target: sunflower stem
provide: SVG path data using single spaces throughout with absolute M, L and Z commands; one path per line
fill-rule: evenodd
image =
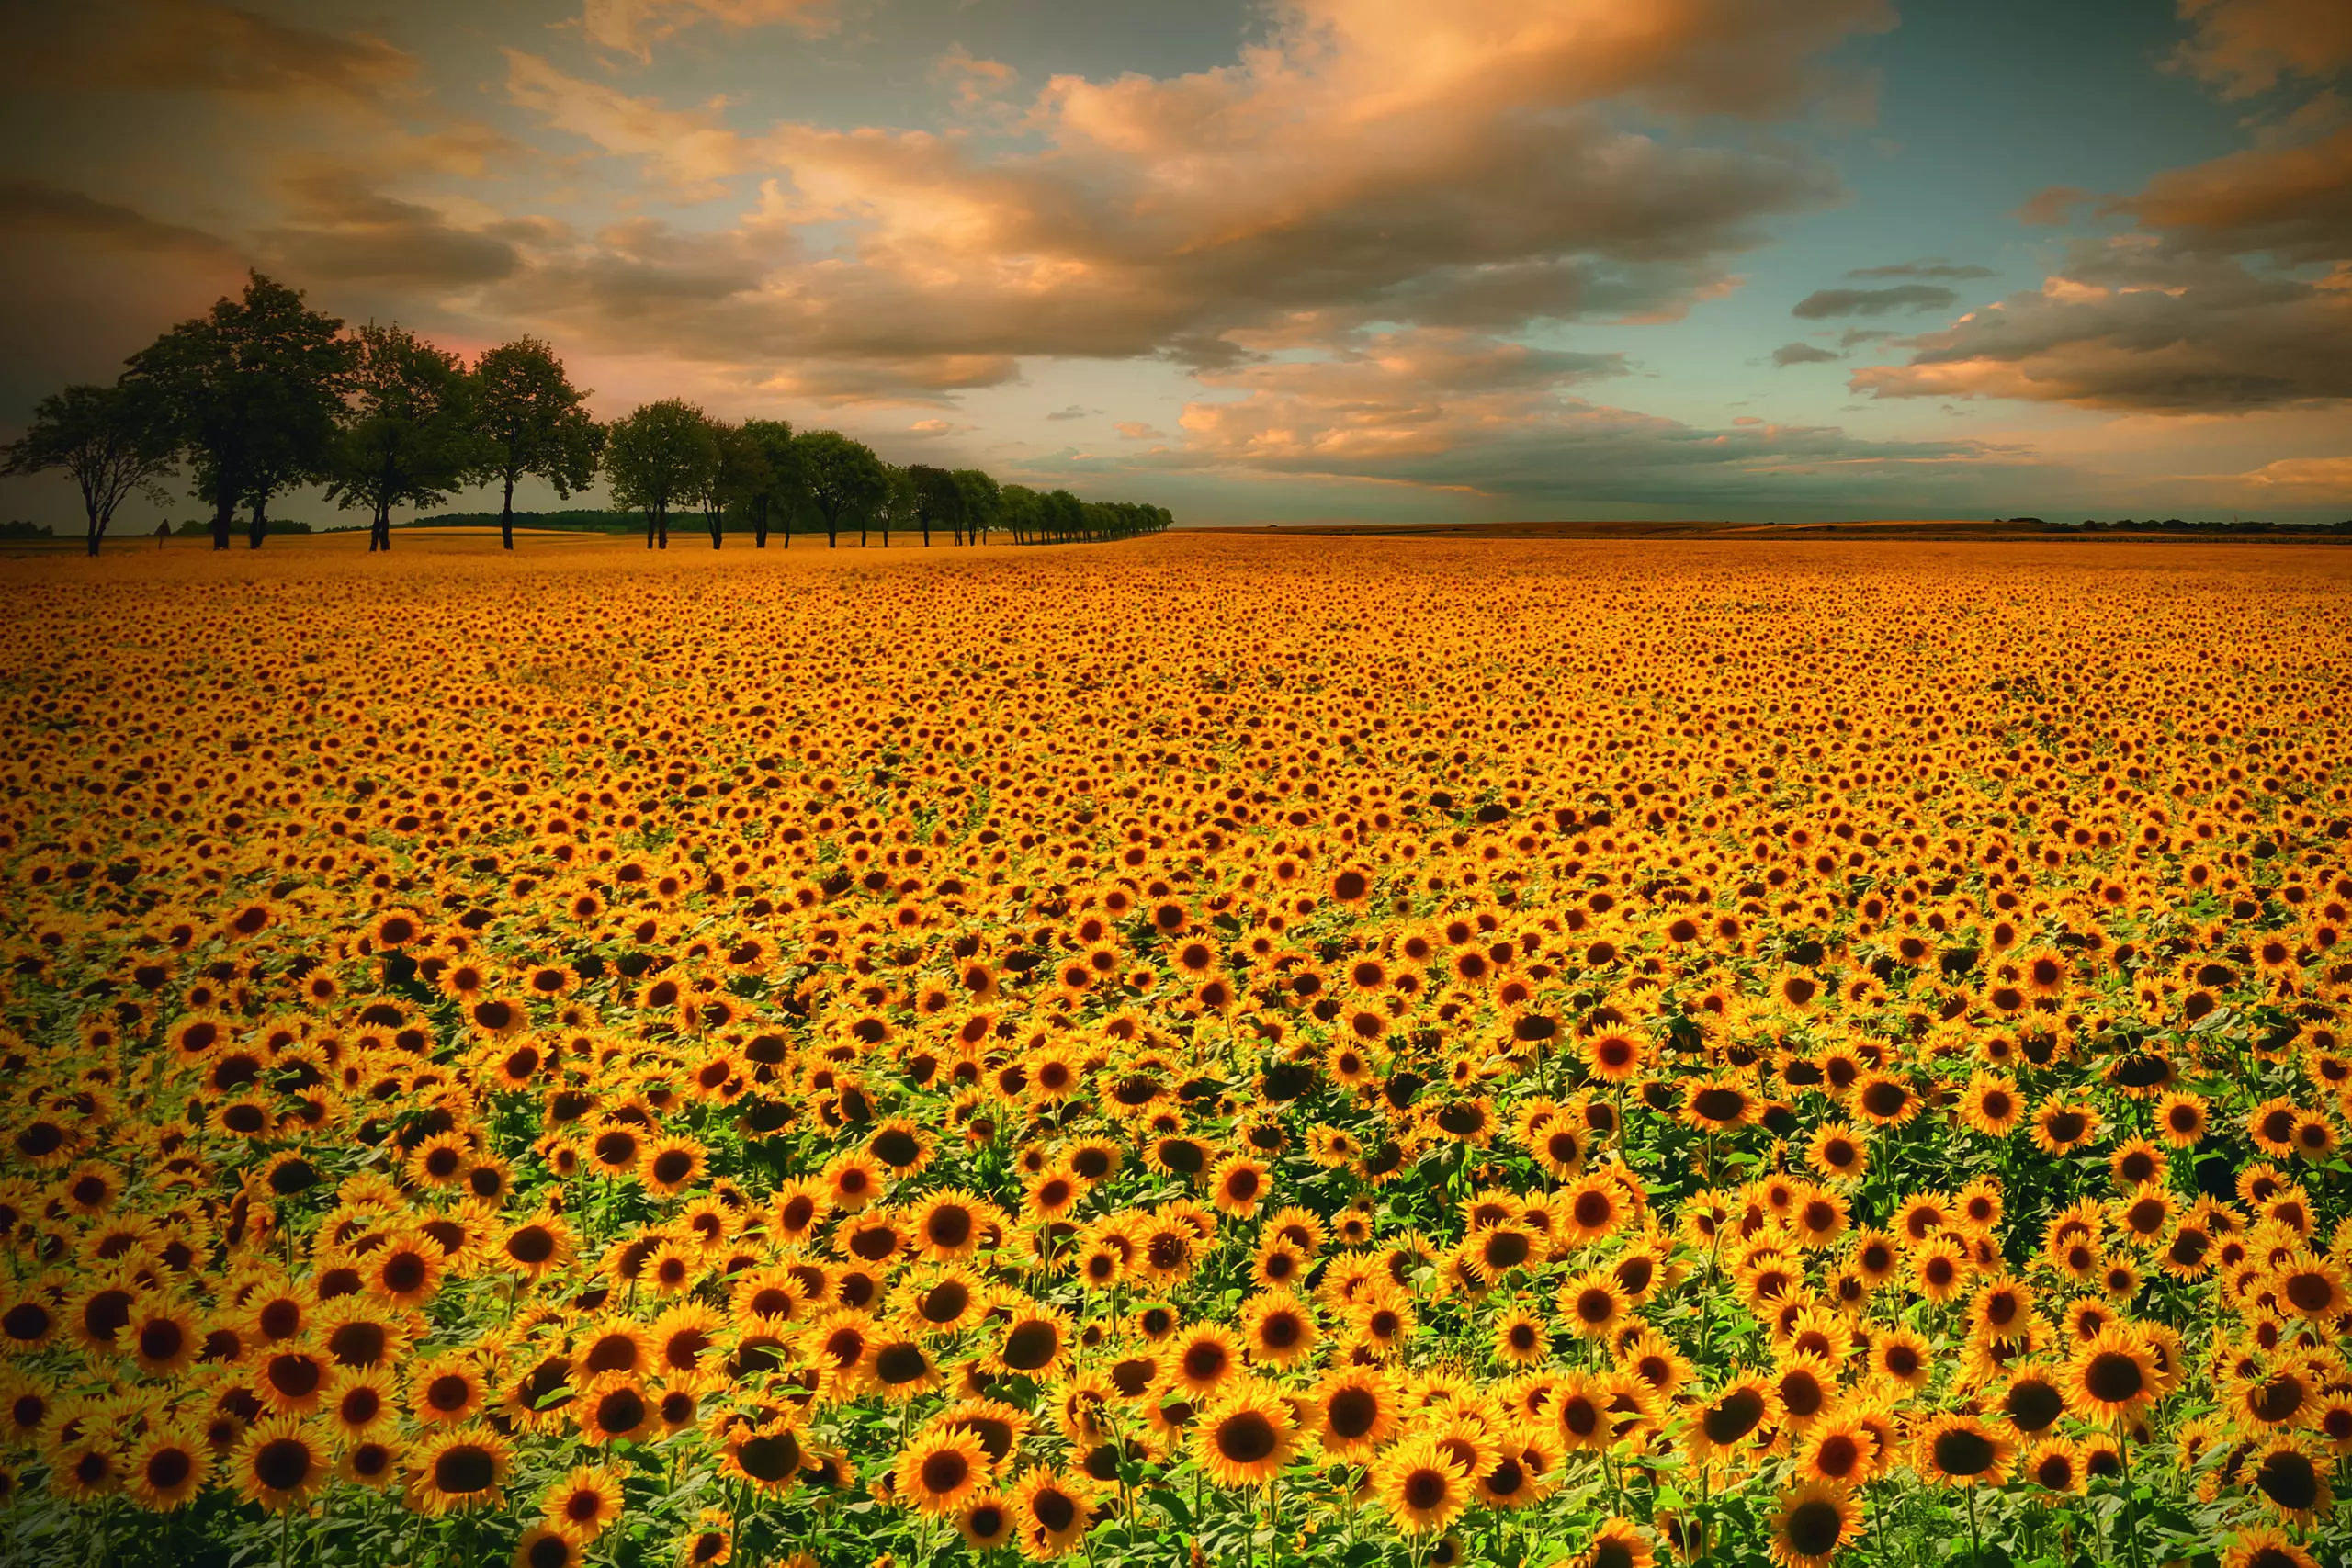
M 1972 1568 L 1982 1568 L 1982 1553 L 1977 1522 L 1975 1500 L 1976 1489 L 1973 1484 L 1965 1487 L 1970 1531 L 1971 1559 Z

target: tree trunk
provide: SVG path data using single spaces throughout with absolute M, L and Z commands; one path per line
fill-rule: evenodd
M 834 512 L 827 512 L 826 518 L 829 548 L 838 547 L 838 516 Z
M 504 477 L 503 495 L 501 518 L 503 548 L 511 551 L 514 547 L 512 496 L 515 481 L 514 474 L 508 472 Z
M 666 503 L 656 508 L 658 548 L 667 550 L 667 510 Z
M 267 533 L 266 515 L 267 494 L 264 493 L 256 496 L 254 502 L 248 536 L 249 549 L 259 549 Z
M 233 487 L 224 485 L 220 498 L 216 500 L 215 512 L 211 531 L 213 550 L 223 551 L 231 548 L 231 537 L 235 501 Z
M 723 511 L 706 508 L 706 516 L 713 550 L 722 548 Z
M 91 520 L 86 538 L 87 555 L 95 558 L 100 554 L 100 545 L 106 525 L 94 516 Z
M 655 548 L 655 511 L 650 504 L 646 510 L 646 546 L 649 550 Z
M 371 554 L 378 551 L 390 552 L 390 501 L 386 500 L 379 502 L 371 529 L 369 549 Z
M 922 544 L 924 548 L 930 547 L 929 535 L 930 531 L 930 521 L 927 513 L 920 521 L 922 535 Z
M 764 494 L 756 499 L 754 515 L 754 539 L 755 548 L 764 548 L 767 541 L 769 499 Z

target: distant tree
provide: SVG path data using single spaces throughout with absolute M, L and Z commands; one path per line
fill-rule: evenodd
M 562 500 L 587 487 L 594 478 L 604 434 L 584 409 L 588 392 L 571 386 L 562 363 L 546 343 L 526 336 L 483 352 L 474 366 L 473 428 L 489 446 L 481 472 L 503 482 L 501 525 L 503 547 L 513 549 L 513 497 L 516 482 L 528 474 L 550 483 Z
M 257 548 L 267 532 L 266 505 L 274 493 L 323 475 L 334 446 L 341 413 L 343 381 L 357 353 L 356 343 L 340 335 L 341 319 L 305 309 L 301 294 L 254 271 L 241 299 L 219 299 L 208 315 L 183 321 L 130 359 L 129 378 L 153 389 L 167 414 L 175 444 L 190 457 L 199 497 L 213 504 L 213 548 L 228 549 L 233 515 L 241 503 L 252 505 L 249 546 Z
M 667 549 L 667 516 L 672 506 L 698 501 L 716 482 L 720 458 L 718 444 L 701 409 L 674 398 L 643 405 L 609 427 L 605 446 L 605 460 L 616 504 L 642 511 L 647 518 L 647 547 Z
M 709 425 L 718 451 L 718 461 L 700 499 L 714 550 L 721 547 L 724 525 L 728 512 L 744 513 L 772 481 L 764 448 L 747 435 L 741 426 L 713 421 Z
M 907 470 L 913 488 L 915 511 L 924 547 L 929 547 L 931 530 L 934 524 L 953 526 L 959 543 L 962 531 L 963 495 L 952 472 L 928 465 L 911 465 Z
M 793 439 L 808 499 L 825 522 L 829 547 L 837 547 L 839 527 L 844 517 L 854 515 L 862 522 L 888 495 L 888 481 L 883 464 L 869 446 L 833 431 L 807 432 Z
M 1043 497 L 1031 488 L 1017 483 L 1001 487 L 996 516 L 1012 534 L 1016 544 L 1031 543 L 1036 537 L 1042 512 Z
M 964 468 L 953 470 L 951 476 L 959 494 L 958 543 L 985 544 L 988 530 L 996 522 L 1001 504 L 1001 491 L 996 480 L 980 469 Z
M 870 517 L 880 524 L 885 549 L 888 547 L 893 528 L 917 527 L 920 522 L 920 500 L 915 481 L 909 468 L 885 462 L 883 466 L 886 479 L 886 490 L 880 503 L 870 510 Z
M 335 444 L 327 494 L 342 507 L 366 506 L 371 510 L 369 553 L 390 549 L 390 513 L 393 506 L 435 507 L 481 468 L 486 445 L 472 427 L 469 380 L 462 361 L 396 325 L 379 327 L 372 323 L 358 330 L 359 358 L 348 382 L 349 412 Z
M 1066 489 L 1057 488 L 1045 495 L 1041 508 L 1046 537 L 1055 542 L 1067 542 L 1083 537 L 1086 519 L 1084 505 L 1075 494 Z
M 164 409 L 152 386 L 128 379 L 111 386 L 74 385 L 40 400 L 27 434 L 0 449 L 0 474 L 14 476 L 62 468 L 78 486 L 86 510 L 86 553 L 97 557 L 104 536 L 120 504 L 136 491 L 161 502 L 168 498 L 159 481 L 170 472 L 175 441 Z
M 752 521 L 755 547 L 765 547 L 772 518 L 780 515 L 784 523 L 786 545 L 788 548 L 792 513 L 803 497 L 799 461 L 791 426 L 782 420 L 749 419 L 739 427 L 742 440 L 756 450 L 763 467 L 763 480 L 743 503 Z

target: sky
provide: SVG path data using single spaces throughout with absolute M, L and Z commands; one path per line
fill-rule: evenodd
M 16 0 L 0 22 L 0 434 L 16 434 L 45 392 L 117 375 L 123 358 L 262 268 L 350 321 L 395 321 L 467 355 L 526 333 L 551 341 L 605 419 L 660 396 L 854 434 L 894 461 L 984 467 L 1003 479 L 1166 505 L 1190 524 L 1611 518 L 2352 517 L 2352 7 L 2338 0 Z M 74 494 L 56 479 L 0 480 L 0 516 L 74 525 Z M 273 513 L 341 522 L 314 492 Z

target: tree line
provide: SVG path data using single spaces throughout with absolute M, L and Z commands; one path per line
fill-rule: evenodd
M 301 485 L 321 484 L 339 506 L 369 513 L 369 551 L 390 550 L 393 510 L 430 511 L 473 485 L 501 486 L 501 542 L 514 548 L 514 489 L 537 477 L 567 499 L 605 476 L 616 505 L 644 515 L 648 548 L 667 548 L 672 517 L 698 519 L 717 549 L 730 523 L 764 548 L 773 531 L 788 546 L 797 522 L 821 527 L 830 547 L 853 529 L 863 545 L 875 531 L 978 544 L 1001 532 L 1019 544 L 1113 540 L 1166 529 L 1173 518 L 1158 505 L 1083 501 L 1068 491 L 1001 484 L 980 469 L 888 464 L 866 445 L 832 430 L 796 431 L 781 419 L 718 420 L 685 400 L 658 400 L 600 425 L 549 344 L 528 336 L 482 352 L 471 365 L 395 324 L 358 326 L 306 307 L 301 292 L 254 272 L 241 298 L 224 298 L 130 356 L 115 384 L 72 386 L 41 400 L 27 434 L 0 449 L 0 474 L 63 470 L 79 487 L 87 517 L 87 552 L 95 556 L 118 509 L 135 494 L 168 500 L 165 485 L 185 463 L 192 493 L 210 509 L 213 548 L 230 549 L 241 512 L 250 548 L 262 546 L 272 500 Z

